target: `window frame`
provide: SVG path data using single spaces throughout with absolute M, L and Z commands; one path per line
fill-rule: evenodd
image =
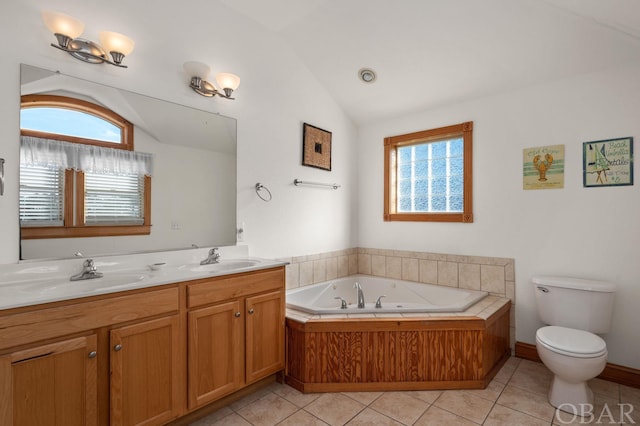
M 463 123 L 384 138 L 384 212 L 383 217 L 384 221 L 446 222 L 473 223 L 472 160 L 473 121 Z M 457 137 L 463 137 L 463 212 L 397 212 L 397 149 L 406 146 L 445 141 Z
M 64 209 L 63 226 L 35 226 L 21 227 L 21 239 L 36 239 L 121 236 L 150 235 L 151 231 L 151 176 L 144 176 L 143 218 L 144 222 L 140 225 L 104 225 L 87 225 L 84 220 L 84 172 L 70 169 L 65 169 Z M 21 129 L 21 136 L 33 136 L 47 139 L 133 151 L 134 147 L 134 133 L 133 124 L 114 112 L 97 104 L 74 98 L 54 95 L 22 95 L 21 100 L 21 108 L 48 107 L 63 108 L 78 111 L 96 116 L 113 124 L 121 129 L 121 143 L 116 143 L 46 132 Z

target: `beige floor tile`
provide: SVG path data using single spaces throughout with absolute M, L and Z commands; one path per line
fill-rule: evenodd
M 532 392 L 529 392 L 521 388 L 511 385 L 507 385 L 497 401 L 498 404 L 550 422 L 555 412 L 555 408 L 548 401 L 547 396 Z
M 233 413 L 216 421 L 211 424 L 213 426 L 251 426 L 251 423 L 248 422 L 236 413 Z
M 464 426 L 474 426 L 478 424 L 432 405 L 425 413 L 413 426 L 451 426 L 455 425 Z
M 311 393 L 305 394 L 290 386 L 282 384 L 277 384 L 277 386 L 271 386 L 270 390 L 277 395 L 287 400 L 295 405 L 300 408 L 304 407 L 320 397 L 321 394 L 317 393 Z
M 640 411 L 640 389 L 627 386 L 623 385 L 620 385 L 620 394 L 621 402 L 631 403 L 637 406 L 637 410 Z
M 343 392 L 343 394 L 365 405 L 368 405 L 374 401 L 384 393 L 382 392 Z
M 488 426 L 512 426 L 516 425 L 521 426 L 545 426 L 550 424 L 550 418 L 546 421 L 506 407 L 496 404 L 489 414 L 483 425 Z
M 596 378 L 589 381 L 588 384 L 594 393 L 603 395 L 608 397 L 613 398 L 619 399 L 620 395 L 620 385 L 616 383 Z
M 362 404 L 344 395 L 336 393 L 327 393 L 322 395 L 312 403 L 305 407 L 305 410 L 309 412 L 318 418 L 331 425 L 343 425 L 354 417 L 366 407 Z
M 223 407 L 197 421 L 189 424 L 192 426 L 209 426 L 213 424 L 217 421 L 233 413 L 233 411 L 228 407 Z
M 253 393 L 249 394 L 237 401 L 236 401 L 229 406 L 232 410 L 237 411 L 243 407 L 271 393 L 271 391 L 267 388 L 262 388 Z
M 425 412 L 429 405 L 429 403 L 413 397 L 407 392 L 386 392 L 372 403 L 370 407 L 383 414 L 405 424 L 412 424 Z
M 543 364 L 526 360 L 522 360 L 520 364 L 512 376 L 508 383 L 526 390 L 544 395 L 547 395 L 552 381 L 553 375 Z
M 306 411 L 302 410 L 298 410 L 298 411 L 278 424 L 278 426 L 326 426 L 327 424 Z
M 465 390 L 467 393 L 495 402 L 499 397 L 505 387 L 505 383 L 502 383 L 493 379 L 485 389 L 481 389 Z
M 262 398 L 247 405 L 236 412 L 254 426 L 272 426 L 288 417 L 299 409 L 288 401 L 271 392 Z
M 366 408 L 366 409 L 359 413 L 357 416 L 347 423 L 347 425 L 352 426 L 403 426 L 402 424 L 386 416 L 375 411 L 370 408 Z
M 512 357 L 507 360 L 503 366 L 496 375 L 493 380 L 502 383 L 506 384 L 510 379 L 520 363 L 521 359 Z
M 441 395 L 443 391 L 410 391 L 404 392 L 413 397 L 421 400 L 430 404 L 431 404 Z
M 482 423 L 493 406 L 492 402 L 482 398 L 471 395 L 463 391 L 445 391 L 434 403 L 434 405 L 455 414 L 477 423 Z

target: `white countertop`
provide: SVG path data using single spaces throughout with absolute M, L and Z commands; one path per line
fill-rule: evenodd
M 92 296 L 150 287 L 179 282 L 252 271 L 287 265 L 285 261 L 270 260 L 248 257 L 246 247 L 220 247 L 220 260 L 218 264 L 200 265 L 200 261 L 206 258 L 209 248 L 136 254 L 129 255 L 97 257 L 93 258 L 97 271 L 103 273 L 103 277 L 76 281 L 69 281 L 71 276 L 82 271 L 84 258 L 30 262 L 8 265 L 0 265 L 0 310 Z

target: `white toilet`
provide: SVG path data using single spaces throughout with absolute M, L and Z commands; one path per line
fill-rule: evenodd
M 554 375 L 549 394 L 549 402 L 561 410 L 580 415 L 582 408 L 581 404 L 594 404 L 593 391 L 587 386 L 587 381 L 597 376 L 604 370 L 607 360 L 607 350 L 605 341 L 594 333 L 606 333 L 610 329 L 613 310 L 613 303 L 616 286 L 612 283 L 565 277 L 547 276 L 537 276 L 532 278 L 535 289 L 537 310 L 541 320 L 549 325 L 536 330 L 536 347 L 541 360 Z

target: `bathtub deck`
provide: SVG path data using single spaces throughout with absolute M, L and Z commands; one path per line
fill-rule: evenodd
M 484 388 L 510 355 L 509 336 L 509 312 L 511 304 L 508 299 L 489 296 L 464 312 L 457 313 L 328 315 L 310 315 L 302 312 L 287 310 L 286 327 L 287 361 L 285 381 L 302 392 L 404 390 L 437 389 Z

